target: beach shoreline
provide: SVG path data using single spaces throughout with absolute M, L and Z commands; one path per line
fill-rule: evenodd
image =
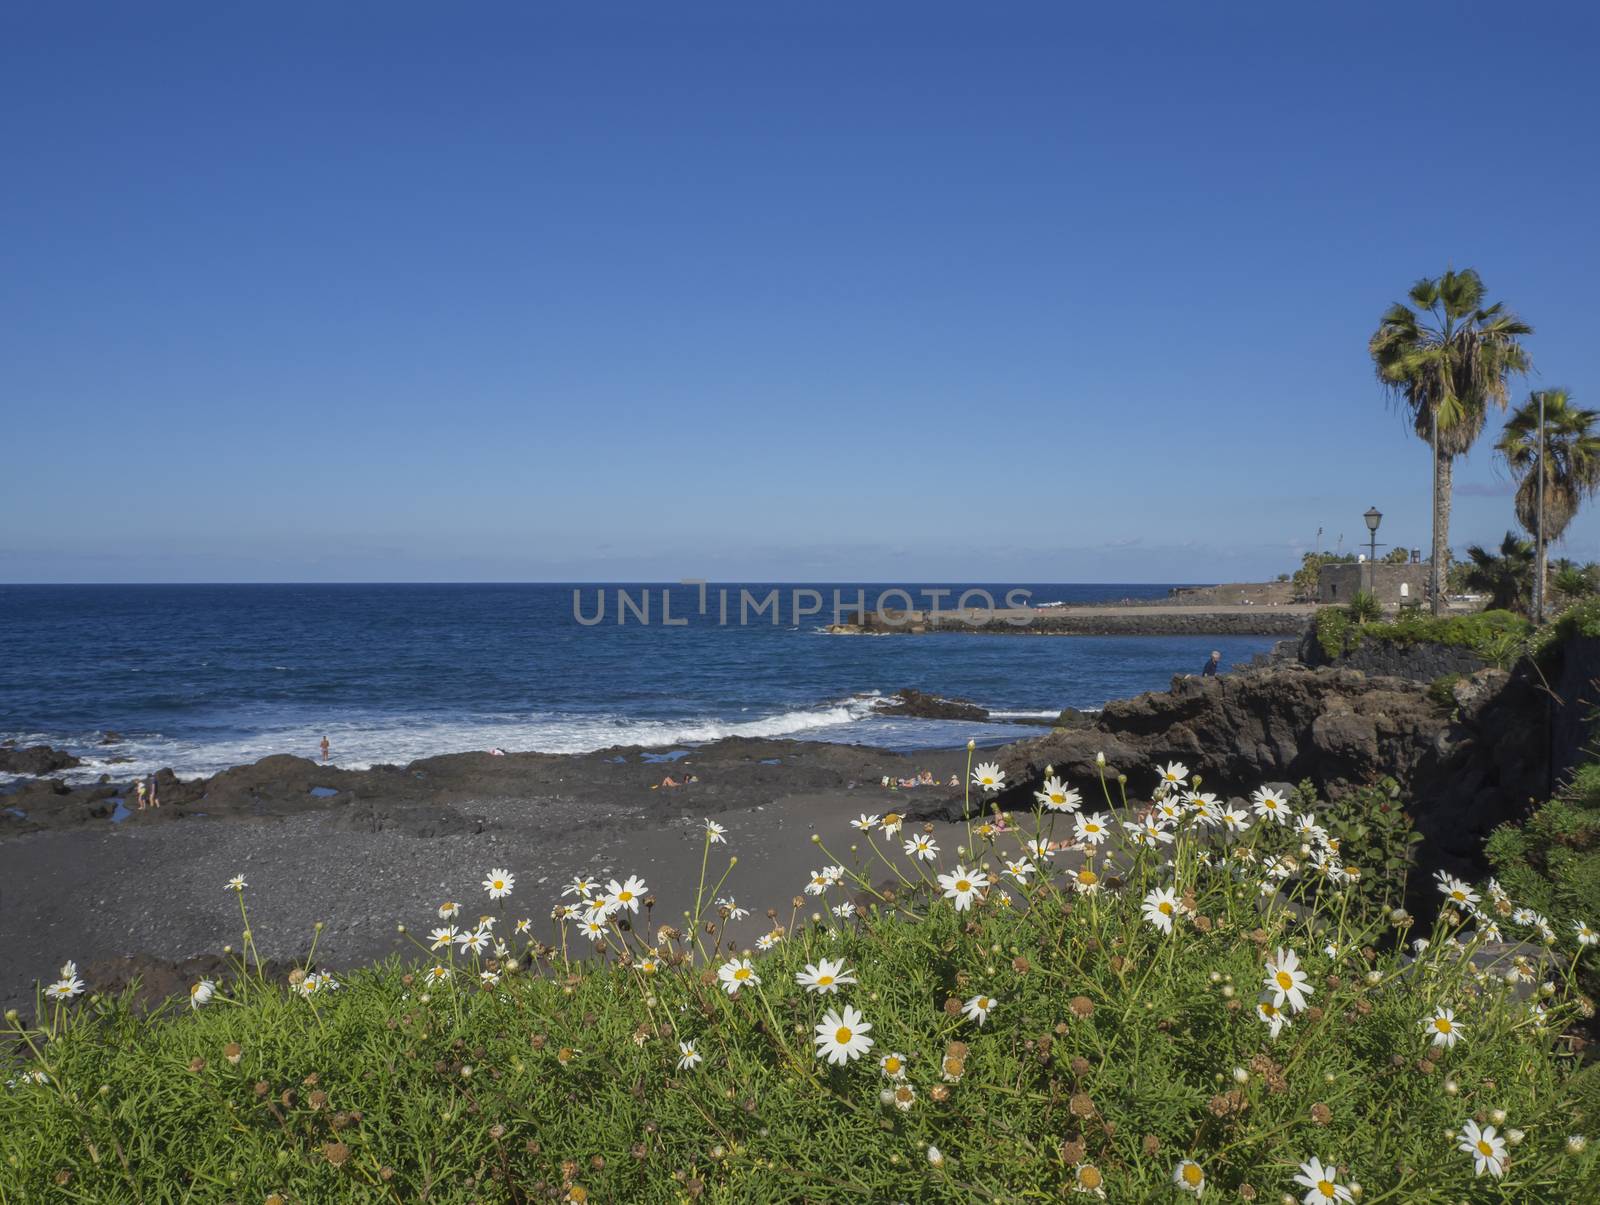
M 85 788 L 70 794 L 58 823 L 28 828 L 9 815 L 0 835 L 0 1007 L 31 1011 L 35 980 L 46 981 L 67 958 L 77 961 L 92 990 L 118 992 L 135 973 L 144 976 L 147 999 L 168 994 L 216 963 L 225 946 L 242 944 L 237 904 L 223 886 L 235 873 L 246 876 L 254 939 L 264 959 L 303 959 L 315 934 L 317 964 L 339 971 L 390 957 L 424 958 L 397 925 L 419 937 L 439 921 L 436 909 L 447 899 L 461 902 L 464 916 L 495 911 L 509 924 L 527 916 L 543 941 L 553 939 L 550 911 L 571 876 L 643 876 L 656 900 L 655 923 L 679 923 L 696 890 L 706 816 L 729 829 L 710 873 L 720 877 L 729 851 L 740 858 L 721 890 L 752 911 L 733 933 L 747 945 L 770 926 L 768 907 L 787 917 L 812 868 L 870 850 L 848 822 L 864 812 L 945 812 L 962 794 L 947 783 L 967 770 L 966 748 L 907 753 L 818 742 L 734 738 L 687 751 L 604 750 L 588 754 L 456 754 L 362 772 L 277 756 L 194 782 L 165 784 L 162 807 L 111 821 L 111 805 Z M 489 906 L 479 881 L 494 866 L 512 870 L 518 885 L 505 907 Z M 924 769 L 940 786 L 886 790 L 881 776 L 911 777 Z M 956 828 L 938 823 L 940 842 L 954 848 Z M 662 787 L 667 776 L 698 779 L 685 786 Z M 312 794 L 318 782 L 337 789 L 334 795 Z M 815 833 L 832 858 L 813 847 Z

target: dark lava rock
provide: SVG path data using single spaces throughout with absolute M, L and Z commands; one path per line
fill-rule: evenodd
M 1057 728 L 1078 729 L 1088 729 L 1093 728 L 1097 720 L 1097 716 L 1071 707 L 1064 707 L 1052 725 Z
M 946 698 L 907 687 L 875 704 L 874 710 L 878 712 L 920 718 L 969 721 L 986 721 L 989 717 L 988 710 L 967 700 Z
M 79 972 L 88 993 L 116 997 L 133 989 L 132 1005 L 137 1012 L 146 1012 L 171 999 L 175 1005 L 187 1006 L 192 985 L 203 979 L 210 979 L 225 990 L 236 976 L 237 964 L 221 955 L 199 955 L 180 960 L 162 959 L 143 954 L 130 954 L 91 962 L 81 967 Z M 269 981 L 284 982 L 295 967 L 293 963 L 270 961 L 261 968 Z
M 0 773 L 34 776 L 43 776 L 59 770 L 76 767 L 81 764 L 80 759 L 62 750 L 57 750 L 45 744 L 21 748 L 0 749 Z

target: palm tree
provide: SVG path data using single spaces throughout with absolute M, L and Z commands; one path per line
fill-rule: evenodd
M 1518 520 L 1538 541 L 1534 579 L 1534 612 L 1541 615 L 1547 591 L 1547 551 L 1549 542 L 1560 539 L 1584 499 L 1600 489 L 1600 412 L 1573 407 L 1567 389 L 1537 390 L 1512 414 L 1496 447 L 1518 481 L 1515 503 Z M 1540 474 L 1539 417 L 1543 401 L 1544 469 Z M 1539 540 L 1540 476 L 1543 480 L 1543 540 Z
M 1467 548 L 1470 564 L 1462 578 L 1468 589 L 1487 593 L 1490 597 L 1488 607 L 1527 613 L 1525 600 L 1532 576 L 1534 557 L 1533 544 L 1507 531 L 1497 554 L 1489 552 L 1480 546 L 1474 545 Z
M 1410 412 L 1417 435 L 1433 447 L 1434 479 L 1430 592 L 1435 615 L 1443 610 L 1453 459 L 1467 452 L 1483 429 L 1489 404 L 1506 407 L 1510 375 L 1528 372 L 1532 363 L 1518 340 L 1533 331 L 1500 303 L 1485 306 L 1485 287 L 1474 269 L 1418 280 L 1409 291 L 1410 306 L 1397 302 L 1385 312 L 1368 345 L 1379 381 Z

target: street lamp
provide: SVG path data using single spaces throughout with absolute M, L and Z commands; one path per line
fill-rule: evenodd
M 1368 511 L 1363 515 L 1369 531 L 1369 592 L 1375 595 L 1376 577 L 1376 533 L 1382 520 L 1382 514 L 1374 507 L 1370 507 Z

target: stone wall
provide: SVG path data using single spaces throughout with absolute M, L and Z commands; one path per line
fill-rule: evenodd
M 1339 563 L 1322 566 L 1318 576 L 1318 601 L 1324 604 L 1347 605 L 1357 592 L 1371 589 L 1385 607 L 1396 607 L 1405 603 L 1420 604 L 1425 600 L 1429 567 L 1424 563 L 1388 564 L 1380 562 L 1374 565 L 1366 563 Z

